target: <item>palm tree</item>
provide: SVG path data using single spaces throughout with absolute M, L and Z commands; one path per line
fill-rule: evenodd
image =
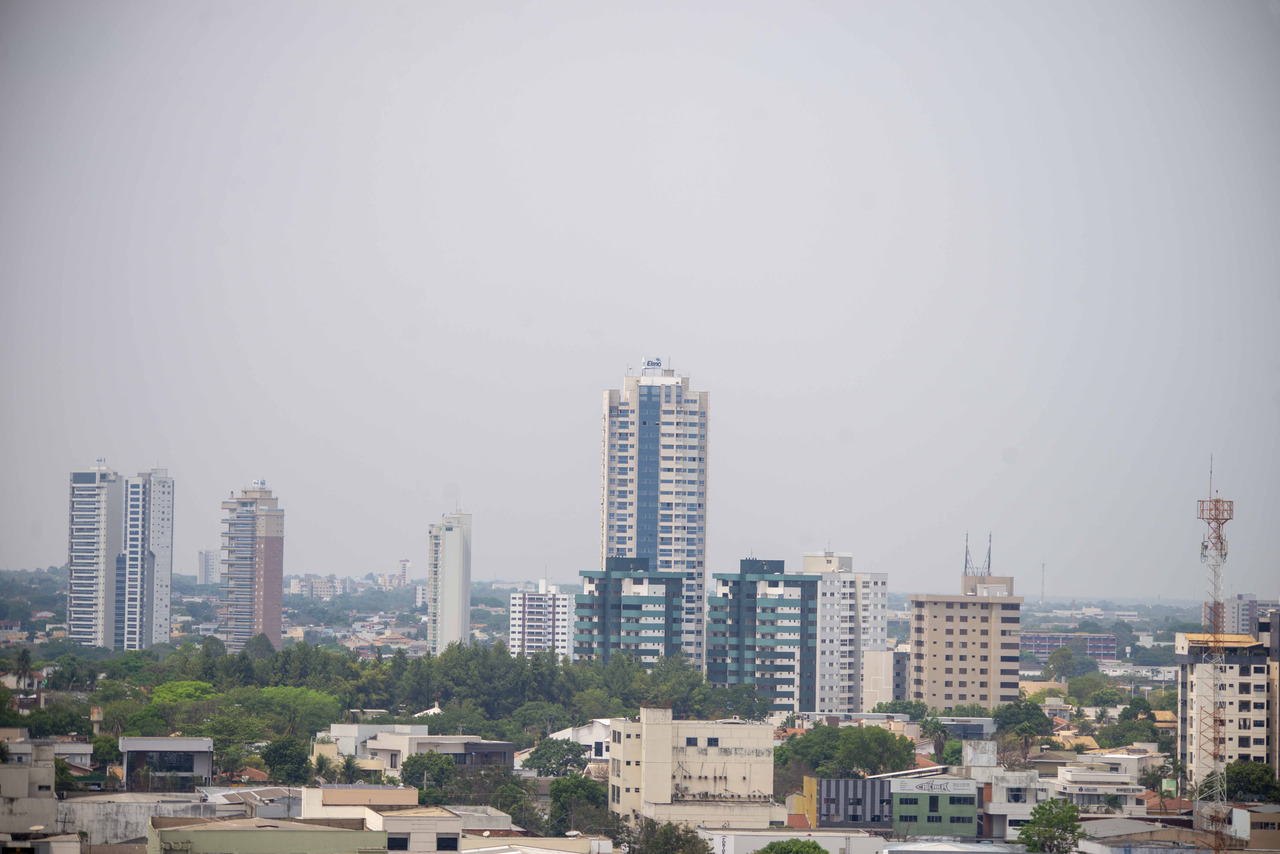
M 328 782 L 330 777 L 337 770 L 333 762 L 329 756 L 324 754 L 317 754 L 313 759 L 314 774 L 317 779 L 323 782 Z
M 343 782 L 349 784 L 355 783 L 362 778 L 362 771 L 356 759 L 353 755 L 346 755 L 344 758 L 339 770 L 339 775 Z
M 14 671 L 17 678 L 20 689 L 26 692 L 30 691 L 37 672 L 34 668 L 30 649 L 25 648 L 18 651 L 15 661 Z
M 923 736 L 932 740 L 935 748 L 935 760 L 941 763 L 947 740 L 950 736 L 950 731 L 937 717 L 930 715 L 920 720 L 920 729 Z

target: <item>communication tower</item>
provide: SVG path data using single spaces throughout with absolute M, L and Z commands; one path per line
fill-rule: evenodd
M 976 567 L 972 560 L 968 539 L 968 535 L 966 532 L 965 559 L 965 564 L 964 575 L 969 576 L 991 576 L 991 534 L 989 534 L 989 540 L 988 549 L 985 562 L 982 567 Z
M 1200 719 L 1199 748 L 1202 755 L 1211 758 L 1212 771 L 1201 780 L 1197 799 L 1196 826 L 1212 834 L 1215 853 L 1224 850 L 1227 844 L 1226 828 L 1230 815 L 1226 802 L 1224 737 L 1226 708 L 1225 689 L 1225 613 L 1223 601 L 1222 567 L 1227 557 L 1228 549 L 1222 526 L 1233 518 L 1233 501 L 1216 498 L 1212 484 L 1212 457 L 1210 467 L 1210 498 L 1198 501 L 1198 518 L 1206 523 L 1208 530 L 1201 546 L 1201 560 L 1207 567 L 1208 597 L 1204 609 L 1204 630 L 1208 636 L 1202 661 L 1200 679 L 1210 678 L 1211 689 L 1197 713 Z

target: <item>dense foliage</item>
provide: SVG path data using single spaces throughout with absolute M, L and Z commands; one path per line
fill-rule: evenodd
M 1026 845 L 1029 852 L 1043 852 L 1047 854 L 1069 854 L 1074 851 L 1082 833 L 1078 807 L 1069 801 L 1054 798 L 1040 803 L 1033 808 L 1029 820 L 1019 831 L 1018 842 Z

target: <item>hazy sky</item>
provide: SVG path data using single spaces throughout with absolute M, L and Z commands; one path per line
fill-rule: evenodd
M 1037 597 L 1044 562 L 1050 594 L 1202 596 L 1196 499 L 1207 497 L 1210 453 L 1222 496 L 1236 500 L 1227 589 L 1280 596 L 1280 2 L 916 3 L 71 3 L 0 1 L 0 431 L 7 484 L 0 498 L 0 568 L 65 562 L 68 472 L 103 456 L 123 474 L 165 465 L 177 480 L 175 571 L 193 573 L 196 550 L 218 544 L 220 499 L 263 476 L 286 509 L 286 573 L 386 573 L 404 556 L 425 570 L 427 525 L 458 505 L 474 514 L 474 577 L 572 580 L 599 561 L 601 391 L 656 355 L 711 393 L 708 568 L 728 572 L 742 556 L 786 559 L 831 545 L 902 592 L 957 590 L 966 530 L 980 546 L 994 532 L 994 568 Z

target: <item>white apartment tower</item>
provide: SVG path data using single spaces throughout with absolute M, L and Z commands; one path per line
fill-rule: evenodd
M 427 573 L 428 638 L 433 654 L 441 654 L 450 643 L 468 644 L 470 640 L 471 582 L 471 547 L 472 527 L 471 514 L 457 512 L 443 515 L 441 522 L 429 527 L 429 553 Z
M 705 633 L 705 563 L 709 393 L 691 390 L 689 377 L 680 377 L 656 359 L 647 361 L 639 376 L 624 376 L 622 388 L 604 391 L 603 405 L 601 527 L 601 571 L 607 558 L 646 558 L 652 571 L 684 573 L 682 649 L 698 667 L 703 666 Z
M 116 566 L 122 543 L 122 482 L 117 473 L 107 468 L 103 459 L 99 458 L 91 470 L 70 473 L 68 577 L 68 638 L 88 646 L 113 647 L 115 635 L 115 618 Z
M 126 479 L 124 489 L 123 597 L 119 578 L 117 584 L 115 633 L 117 649 L 140 649 L 169 641 L 171 632 L 171 603 L 174 485 L 166 470 L 157 468 Z
M 100 459 L 91 470 L 70 473 L 69 540 L 68 636 L 81 644 L 124 650 L 142 649 L 169 640 L 173 528 L 173 480 L 163 468 L 123 479 Z
M 801 574 L 818 576 L 818 643 L 816 711 L 820 713 L 844 713 L 864 711 L 864 693 L 873 693 L 870 685 L 864 685 L 865 661 L 869 653 L 888 653 L 891 659 L 887 630 L 887 574 L 854 571 L 852 553 L 804 552 Z
M 519 592 L 510 594 L 509 623 L 509 648 L 513 656 L 529 655 L 544 651 L 553 651 L 558 658 L 571 655 L 571 641 L 574 616 L 572 595 L 560 592 L 557 587 L 540 579 L 537 592 Z
M 198 550 L 197 563 L 197 585 L 216 585 L 220 583 L 221 574 L 220 553 L 218 549 Z

